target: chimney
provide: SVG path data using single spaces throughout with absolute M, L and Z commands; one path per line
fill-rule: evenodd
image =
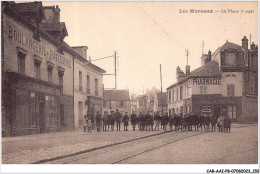
M 255 50 L 255 45 L 253 41 L 251 45 L 251 50 Z
M 186 76 L 187 78 L 190 74 L 190 65 L 186 65 Z
M 57 4 L 55 9 L 54 7 L 53 18 L 53 23 L 60 23 L 60 10 L 58 5 Z
M 207 57 L 205 60 L 205 64 L 206 64 L 211 61 L 211 51 L 209 50 Z
M 244 50 L 248 50 L 248 40 L 245 35 L 242 40 L 242 47 Z

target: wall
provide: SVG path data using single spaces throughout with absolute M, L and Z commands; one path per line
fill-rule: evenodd
M 235 86 L 234 95 L 237 96 L 242 96 L 243 85 L 242 84 L 242 76 L 243 72 L 223 72 L 221 75 L 221 92 L 222 96 L 226 97 L 227 95 L 227 85 L 230 84 L 234 84 Z
M 41 80 L 48 81 L 47 61 L 51 61 L 54 65 L 53 72 L 52 71 L 53 76 L 52 78 L 53 84 L 59 84 L 58 79 L 58 66 L 59 66 L 65 69 L 63 80 L 64 81 L 63 86 L 63 94 L 73 96 L 73 56 L 64 51 L 64 55 L 57 52 L 57 47 L 42 37 L 40 42 L 33 39 L 33 32 L 28 28 L 18 21 L 16 21 L 12 18 L 9 18 L 5 15 L 3 15 L 3 26 L 4 52 L 4 66 L 6 70 L 18 73 L 18 60 L 17 47 L 20 47 L 27 51 L 27 54 L 25 60 L 25 75 L 31 77 L 35 78 L 34 61 L 34 54 L 42 58 L 42 62 L 40 67 L 41 69 Z M 9 35 L 13 35 L 11 39 Z

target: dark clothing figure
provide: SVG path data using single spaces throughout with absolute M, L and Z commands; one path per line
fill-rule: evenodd
M 150 116 L 151 115 L 147 114 L 145 116 L 145 131 L 146 131 L 150 128 L 148 128 L 150 124 L 149 121 L 150 123 Z
M 124 131 L 128 131 L 127 127 L 128 127 L 129 116 L 128 115 L 124 115 L 123 120 L 122 120 L 124 124 Z
M 103 131 L 107 131 L 108 121 L 108 117 L 106 113 L 103 117 Z
M 96 121 L 97 131 L 100 131 L 101 123 L 101 116 L 102 118 L 101 114 L 97 113 L 96 116 Z
M 144 131 L 145 125 L 145 117 L 146 116 L 142 115 L 140 117 L 141 126 L 141 130 Z
M 115 118 L 115 114 L 113 113 L 111 113 L 110 119 L 111 131 L 114 131 Z
M 120 131 L 121 123 L 122 115 L 118 110 L 115 114 L 116 123 L 117 127 L 117 131 Z
M 154 117 L 155 123 L 156 121 L 155 125 L 155 129 L 156 131 L 156 127 L 159 132 L 159 126 L 161 118 L 159 114 L 157 113 Z
M 211 116 L 210 118 L 211 128 L 211 132 L 215 132 L 216 127 L 216 123 L 217 121 L 215 116 Z
M 174 130 L 172 129 L 173 127 L 174 121 L 174 117 L 173 116 L 169 116 L 169 121 L 170 131 Z
M 166 131 L 167 131 L 166 126 L 168 123 L 168 115 L 166 114 L 162 116 L 161 123 L 163 127 L 163 130 Z
M 152 115 L 150 115 L 149 118 L 149 131 L 151 128 L 151 131 L 153 131 L 154 121 L 154 119 Z
M 131 117 L 131 123 L 133 127 L 133 131 L 135 131 L 135 128 L 138 121 L 137 119 L 137 115 L 136 114 L 132 114 Z

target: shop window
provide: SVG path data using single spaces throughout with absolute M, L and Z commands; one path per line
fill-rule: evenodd
M 16 112 L 15 116 L 15 120 L 13 120 L 13 126 L 19 129 L 23 129 L 30 126 L 30 95 L 29 91 L 20 89 L 16 89 L 16 106 L 15 110 Z
M 35 101 L 36 103 L 35 98 L 35 94 L 36 93 L 32 92 L 30 94 L 30 113 L 31 111 L 30 118 L 30 126 L 36 126 L 36 120 L 35 117 L 36 119 L 35 115 L 36 117 L 35 106 Z
M 227 96 L 234 96 L 234 84 L 229 84 L 231 85 L 227 85 Z
M 207 94 L 207 86 L 200 86 L 200 94 Z

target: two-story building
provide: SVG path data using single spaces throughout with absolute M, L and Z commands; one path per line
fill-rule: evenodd
M 116 111 L 117 108 L 123 115 L 126 112 L 128 112 L 129 115 L 131 112 L 131 102 L 130 97 L 129 90 L 104 90 L 104 102 L 103 107 L 104 105 L 104 111 L 108 111 L 109 113 L 112 111 Z
M 167 88 L 167 100 L 169 113 L 176 113 L 183 116 L 191 112 L 199 115 L 204 114 L 214 114 L 218 116 L 222 113 L 228 114 L 234 121 L 257 121 L 257 60 L 258 56 L 257 53 L 258 47 L 253 44 L 251 46 L 251 50 L 248 49 L 248 40 L 244 37 L 242 40 L 242 46 L 230 42 L 226 42 L 223 46 L 219 47 L 213 54 L 209 51 L 208 55 L 202 55 L 202 66 L 190 72 L 190 66 L 186 64 L 186 73 L 184 73 L 178 66 L 176 70 L 177 82 Z
M 72 47 L 78 54 L 82 56 L 83 59 L 79 59 L 75 60 L 74 65 L 74 118 L 75 129 L 79 128 L 83 126 L 83 118 L 85 114 L 86 116 L 89 108 L 92 118 L 93 128 L 96 128 L 95 121 L 95 115 L 98 110 L 101 114 L 103 111 L 103 74 L 106 71 L 104 70 L 87 60 L 87 52 L 88 46 L 80 46 L 78 47 Z

